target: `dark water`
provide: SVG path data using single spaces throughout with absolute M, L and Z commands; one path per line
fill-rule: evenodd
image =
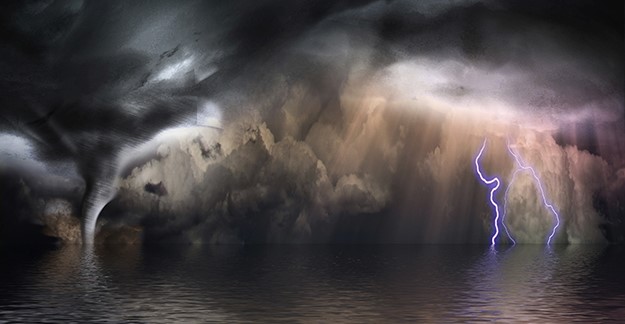
M 73 247 L 43 252 L 4 251 L 1 258 L 0 299 L 0 321 L 35 322 L 47 321 L 62 322 L 106 321 L 117 322 L 375 322 L 418 322 L 422 323 L 468 321 L 532 322 L 603 322 L 609 320 L 625 321 L 625 250 L 619 247 L 599 246 L 558 246 L 548 249 L 542 246 L 519 246 L 492 251 L 481 246 L 311 246 L 220 247 L 193 246 L 170 248 L 97 248 L 94 252 Z

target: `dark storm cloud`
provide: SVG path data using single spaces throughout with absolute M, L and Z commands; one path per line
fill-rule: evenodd
M 423 90 L 454 103 L 467 98 L 493 97 L 531 117 L 551 115 L 560 122 L 567 116 L 590 118 L 592 122 L 623 121 L 623 52 L 622 5 L 599 7 L 585 1 L 557 5 L 523 1 L 448 1 L 329 1 L 129 2 L 86 2 L 78 1 L 40 1 L 3 5 L 0 63 L 1 131 L 25 137 L 42 163 L 61 160 L 74 162 L 86 183 L 85 215 L 101 207 L 115 194 L 115 179 L 122 173 L 158 155 L 152 152 L 131 162 L 133 150 L 167 128 L 194 124 L 197 110 L 207 99 L 219 106 L 223 128 L 245 126 L 252 130 L 266 127 L 280 149 L 261 148 L 247 159 L 260 161 L 258 167 L 237 167 L 246 157 L 231 155 L 222 164 L 229 172 L 211 171 L 203 183 L 219 182 L 223 187 L 209 206 L 230 206 L 229 217 L 218 216 L 219 221 L 243 224 L 244 237 L 263 242 L 270 233 L 283 233 L 278 224 L 292 224 L 298 235 L 314 222 L 315 213 L 374 214 L 389 206 L 392 181 L 380 180 L 392 176 L 379 170 L 402 155 L 403 140 L 397 130 L 380 148 L 387 154 L 383 160 L 372 156 L 356 167 L 330 162 L 335 152 L 324 147 L 356 139 L 345 135 L 357 125 L 342 107 L 343 91 L 355 74 L 362 79 L 384 78 L 379 71 L 404 73 L 402 62 L 426 57 L 426 69 L 406 70 L 425 78 Z M 291 191 L 317 179 L 289 171 L 290 163 L 300 163 L 315 172 L 318 161 L 328 164 L 328 183 L 312 191 Z M 174 230 L 187 229 L 207 221 L 180 217 Z M 160 230 L 172 224 L 155 216 L 150 226 Z M 289 162 L 284 156 L 297 156 L 310 149 L 312 158 Z M 255 228 L 266 229 L 255 222 L 267 222 L 276 228 L 266 233 L 255 233 Z M 249 223 L 243 215 L 255 209 L 261 216 Z M 434 85 L 426 78 L 437 73 L 446 80 Z M 250 149 L 246 144 L 232 150 L 242 155 Z M 244 177 L 261 169 L 274 176 L 263 175 Z M 282 189 L 294 193 L 280 203 Z M 254 122 L 241 123 L 251 113 Z
M 428 2 L 413 4 L 406 2 L 306 2 L 268 1 L 254 3 L 238 2 L 223 4 L 184 2 L 175 6 L 167 2 L 109 3 L 105 4 L 79 1 L 35 2 L 19 5 L 5 5 L 3 11 L 3 86 L 3 121 L 7 129 L 26 132 L 39 143 L 61 156 L 72 154 L 79 158 L 87 153 L 77 146 L 87 146 L 86 151 L 112 153 L 105 145 L 92 145 L 80 136 L 85 132 L 105 136 L 118 136 L 120 141 L 143 141 L 168 125 L 174 125 L 195 112 L 195 95 L 209 96 L 219 94 L 230 87 L 245 84 L 258 88 L 254 81 L 238 81 L 276 73 L 281 61 L 300 78 L 315 78 L 315 62 L 289 64 L 289 53 L 284 52 L 322 23 L 327 25 L 323 30 L 350 29 L 350 24 L 373 32 L 381 53 L 377 56 L 392 62 L 402 57 L 392 51 L 432 55 L 449 55 L 449 49 L 461 49 L 465 54 L 488 62 L 502 65 L 520 55 L 521 65 L 532 59 L 533 52 L 512 54 L 506 46 L 493 46 L 498 40 L 487 24 L 491 19 L 511 32 L 502 32 L 516 38 L 516 26 L 523 25 L 524 13 L 546 20 L 566 23 L 562 35 L 578 43 L 577 37 L 607 39 L 622 34 L 622 28 L 615 27 L 616 11 L 585 4 L 549 5 L 511 1 L 492 5 L 493 9 L 479 3 L 461 2 L 455 7 Z M 217 72 L 199 85 L 201 91 L 193 91 L 191 96 L 181 96 L 181 89 L 196 86 L 183 82 L 167 85 L 145 85 L 162 61 L 174 61 L 176 51 L 211 50 L 217 52 L 213 57 Z M 623 77 L 616 67 L 605 67 L 601 76 L 618 83 Z M 575 85 L 573 76 L 562 98 L 580 98 L 572 93 L 580 88 L 589 88 L 585 84 Z M 134 99 L 144 107 L 131 111 L 123 104 Z M 146 30 L 163 30 L 160 42 Z M 591 89 L 583 97 L 611 94 Z M 315 86 L 322 87 L 328 77 L 322 75 Z M 560 80 L 543 80 L 550 86 Z M 622 53 L 622 45 L 617 44 L 617 55 Z M 332 62 L 319 62 L 325 67 Z
M 188 2 L 173 4 L 168 2 L 111 3 L 107 4 L 77 1 L 58 2 L 37 1 L 20 5 L 3 5 L 3 57 L 2 62 L 3 122 L 5 131 L 22 133 L 39 145 L 42 152 L 74 159 L 89 158 L 94 155 L 108 156 L 125 142 L 143 141 L 169 125 L 176 125 L 187 116 L 195 114 L 196 95 L 184 96 L 180 90 L 193 85 L 186 82 L 175 82 L 168 84 L 145 84 L 158 72 L 157 68 L 175 62 L 177 51 L 211 50 L 220 52 L 215 63 L 220 71 L 204 96 L 220 91 L 231 77 L 244 75 L 254 57 L 271 53 L 299 35 L 331 13 L 367 3 L 316 2 L 302 3 L 280 2 L 215 4 Z M 143 29 L 167 29 L 166 35 L 151 35 Z M 124 105 L 128 102 L 141 106 L 133 110 Z M 160 27 L 160 20 L 168 22 L 169 26 Z M 165 38 L 161 44 L 154 36 Z M 152 52 L 160 47 L 162 51 Z

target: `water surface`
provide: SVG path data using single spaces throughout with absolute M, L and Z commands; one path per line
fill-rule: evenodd
M 5 249 L 1 254 L 0 301 L 0 321 L 37 322 L 43 321 L 176 322 L 417 322 L 487 321 L 516 322 L 550 322 L 559 323 L 625 320 L 625 251 L 622 247 L 600 246 L 525 246 L 503 247 L 496 250 L 481 246 L 304 246 L 202 246 L 97 248 L 93 250 L 72 246 L 46 251 Z

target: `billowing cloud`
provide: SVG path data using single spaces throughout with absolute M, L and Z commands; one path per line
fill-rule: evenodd
M 8 5 L 2 12 L 4 29 L 0 87 L 3 98 L 0 143 L 19 147 L 0 150 L 3 173 L 20 170 L 11 180 L 33 186 L 32 179 L 54 168 L 45 190 L 35 190 L 44 199 L 66 199 L 83 223 L 83 230 L 92 231 L 101 210 L 107 222 L 144 227 L 146 240 L 175 239 L 206 242 L 325 242 L 329 241 L 406 242 L 483 242 L 492 229 L 484 190 L 474 178 L 471 161 L 481 140 L 490 138 L 486 162 L 487 170 L 509 181 L 514 166 L 504 146 L 508 138 L 543 177 L 550 197 L 565 219 L 556 241 L 573 243 L 618 240 L 622 211 L 614 201 L 623 188 L 621 171 L 625 164 L 623 133 L 623 30 L 613 7 L 590 6 L 586 0 L 558 6 L 512 1 L 468 1 L 438 2 L 380 1 L 291 3 L 287 1 L 221 4 L 191 2 L 85 3 L 81 1 L 44 1 L 21 5 Z M 541 242 L 552 221 L 539 202 L 532 180 L 521 174 L 510 190 L 508 217 L 510 227 L 522 242 Z M 24 158 L 34 160 L 27 171 L 19 165 Z

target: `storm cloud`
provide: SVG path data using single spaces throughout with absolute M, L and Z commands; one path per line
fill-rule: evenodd
M 45 206 L 62 204 L 64 212 L 83 222 L 83 233 L 107 226 L 132 226 L 143 229 L 144 240 L 223 243 L 352 242 L 486 242 L 492 229 L 486 189 L 475 180 L 472 161 L 484 137 L 490 140 L 485 160 L 488 171 L 510 182 L 515 165 L 505 149 L 507 140 L 538 170 L 546 183 L 548 196 L 563 216 L 563 224 L 555 240 L 560 243 L 622 241 L 622 171 L 625 167 L 624 116 L 622 3 L 614 8 L 583 1 L 560 5 L 514 1 L 421 1 L 295 2 L 277 1 L 213 3 L 203 2 L 127 2 L 36 1 L 2 8 L 2 103 L 0 162 L 7 181 L 29 188 L 28 199 L 41 200 Z M 539 200 L 532 180 L 521 174 L 509 191 L 508 225 L 520 242 L 542 243 L 553 221 Z M 3 195 L 3 219 L 25 214 L 26 223 L 56 224 L 60 214 L 24 212 L 28 203 L 5 203 L 9 193 Z M 45 187 L 36 184 L 36 178 L 48 179 Z

